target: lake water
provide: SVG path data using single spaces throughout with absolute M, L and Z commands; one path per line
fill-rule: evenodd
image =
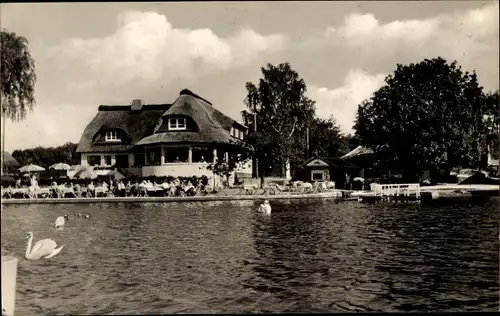
M 331 200 L 271 201 L 273 212 L 270 216 L 255 213 L 257 201 L 181 203 L 38 205 L 3 205 L 1 216 L 1 255 L 14 255 L 19 258 L 16 305 L 16 315 L 189 313 L 316 312 L 377 311 L 499 311 L 499 199 L 493 198 L 485 201 L 466 201 L 429 206 L 413 204 L 401 205 L 368 205 L 355 202 L 336 203 Z M 50 260 L 28 261 L 24 259 L 27 231 L 34 232 L 34 241 L 48 237 L 65 246 L 61 253 Z M 71 216 L 63 231 L 52 228 L 55 218 L 66 213 Z M 89 219 L 75 217 L 78 212 L 91 214 Z

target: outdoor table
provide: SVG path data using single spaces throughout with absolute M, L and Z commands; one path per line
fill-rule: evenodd
M 60 191 L 63 198 L 64 196 L 65 198 L 66 194 L 70 194 L 74 197 L 76 197 L 76 195 L 73 188 L 65 187 L 61 188 L 60 187 Z
M 103 187 L 95 187 L 95 196 L 96 198 L 99 194 L 103 194 L 103 195 L 107 193 L 108 191 L 109 190 Z

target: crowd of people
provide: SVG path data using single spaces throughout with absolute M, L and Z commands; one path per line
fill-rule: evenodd
M 49 186 L 40 187 L 36 175 L 30 178 L 30 186 L 22 185 L 21 179 L 17 179 L 14 184 L 6 187 L 2 187 L 2 197 L 7 198 L 38 198 L 49 197 L 53 198 L 76 197 L 107 197 L 111 196 L 126 197 L 171 196 L 193 196 L 199 194 L 206 194 L 205 186 L 200 181 L 195 185 L 189 180 L 183 180 L 176 178 L 169 181 L 165 180 L 164 181 L 138 180 L 133 181 L 124 179 L 120 180 L 91 180 L 85 186 L 70 180 L 65 181 L 58 184 L 55 180 Z

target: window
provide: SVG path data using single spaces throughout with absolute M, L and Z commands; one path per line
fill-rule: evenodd
M 184 118 L 172 118 L 168 120 L 169 124 L 169 130 L 185 130 L 186 128 L 186 119 Z
M 206 162 L 208 163 L 212 163 L 214 158 L 213 154 L 213 150 L 212 148 L 204 147 L 193 147 L 192 150 L 192 162 L 201 163 Z
M 106 155 L 105 158 L 105 164 L 109 166 L 112 164 L 112 156 L 110 155 Z
M 105 141 L 108 142 L 117 142 L 121 141 L 120 134 L 118 131 L 107 131 L 105 134 Z
M 189 149 L 186 147 L 171 147 L 165 149 L 165 162 L 170 163 L 187 163 L 188 161 Z
M 135 153 L 134 156 L 134 165 L 137 167 L 141 167 L 145 165 L 145 157 L 144 153 Z
M 324 172 L 322 171 L 311 171 L 311 177 L 313 181 L 323 181 Z
M 153 148 L 147 148 L 146 151 L 147 154 L 146 159 L 146 165 L 150 165 L 154 166 L 157 165 L 161 165 L 161 148 L 155 147 Z
M 89 166 L 93 166 L 100 165 L 101 156 L 99 155 L 91 155 L 87 156 L 87 162 Z

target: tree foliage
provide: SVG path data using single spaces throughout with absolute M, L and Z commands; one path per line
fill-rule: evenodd
M 328 119 L 324 119 L 316 117 L 309 124 L 309 156 L 314 155 L 325 157 L 332 157 L 337 156 L 339 152 L 345 152 L 350 150 L 346 148 L 346 144 L 343 136 L 340 131 L 339 127 L 336 123 L 335 119 L 332 116 Z
M 261 68 L 262 75 L 257 86 L 251 82 L 246 82 L 247 95 L 245 102 L 247 110 L 242 111 L 243 122 L 249 127 L 251 132 L 247 139 L 254 146 L 256 155 L 261 164 L 259 170 L 266 170 L 277 162 L 283 168 L 287 160 L 292 163 L 296 162 L 299 157 L 304 155 L 305 137 L 305 129 L 314 117 L 315 103 L 305 96 L 307 89 L 305 81 L 291 67 L 289 63 L 283 63 L 276 66 L 268 63 L 266 68 Z M 254 114 L 258 125 L 255 133 Z
M 486 153 L 486 144 L 484 136 L 486 127 L 483 116 L 487 110 L 486 98 L 474 72 L 464 72 L 456 61 L 449 63 L 440 57 L 431 60 L 427 59 L 417 64 L 402 65 L 398 64 L 394 73 L 385 79 L 386 84 L 374 93 L 373 97 L 359 105 L 355 126 L 356 133 L 362 144 L 375 150 L 379 157 L 389 165 L 410 168 L 414 167 L 418 169 L 424 168 L 460 166 L 465 167 L 476 167 L 485 161 Z
M 76 152 L 77 144 L 71 143 L 69 142 L 61 146 L 44 148 L 45 147 L 38 147 L 30 149 L 20 150 L 16 150 L 11 154 L 22 166 L 32 163 L 47 168 L 52 165 L 56 163 L 63 162 L 71 165 L 75 165 L 80 164 L 80 154 Z
M 499 142 L 500 138 L 500 100 L 499 91 L 497 91 L 488 93 L 486 96 L 486 106 L 484 118 L 484 121 L 486 125 L 487 142 L 489 146 L 491 153 L 495 158 L 500 156 L 500 146 Z
M 250 158 L 253 152 L 253 148 L 252 148 L 245 142 L 237 140 L 232 143 L 237 150 L 228 153 L 228 157 L 227 161 L 224 159 L 216 159 L 215 162 L 211 163 L 205 168 L 213 173 L 213 174 L 222 178 L 225 186 L 229 186 L 229 178 L 232 173 L 238 169 L 241 165 L 246 163 Z
M 1 61 L 0 59 L 1 70 L 0 91 L 3 117 L 9 118 L 14 121 L 18 121 L 24 119 L 28 111 L 32 110 L 35 104 L 35 83 L 36 79 L 35 68 L 35 63 L 30 52 L 27 39 L 6 30 L 0 30 L 0 49 Z

